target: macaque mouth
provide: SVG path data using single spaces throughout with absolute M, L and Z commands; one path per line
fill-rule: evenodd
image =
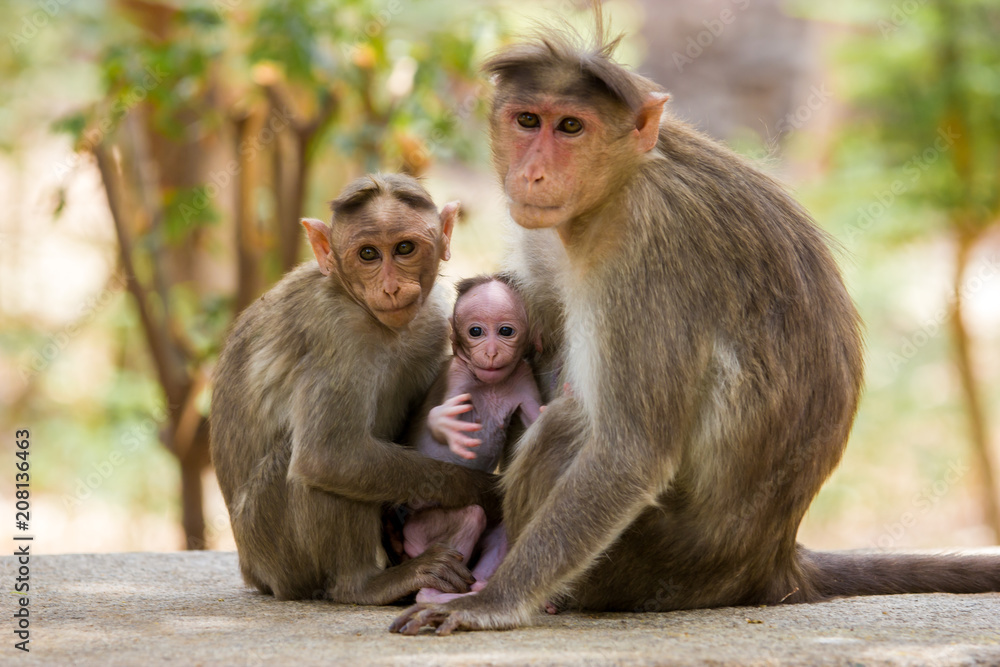
M 540 210 L 558 210 L 564 207 L 561 205 L 550 205 L 534 204 L 526 202 L 515 202 L 514 203 L 522 207 Z
M 509 365 L 504 365 L 500 366 L 488 367 L 482 366 L 478 366 L 476 374 L 481 375 L 480 379 L 484 381 L 489 381 L 504 375 L 509 371 Z
M 373 311 L 380 314 L 392 314 L 402 312 L 410 309 L 416 305 L 418 300 L 415 299 L 405 304 L 381 308 L 373 308 Z

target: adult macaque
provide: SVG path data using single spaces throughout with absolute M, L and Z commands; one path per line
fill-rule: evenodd
M 517 417 L 526 428 L 538 418 L 541 406 L 540 394 L 525 355 L 530 351 L 533 337 L 522 300 L 509 285 L 497 277 L 483 276 L 462 281 L 457 286 L 457 296 L 452 323 L 453 356 L 446 364 L 429 396 L 421 419 L 416 422 L 409 440 L 426 456 L 489 472 L 494 471 L 500 462 L 511 421 Z M 416 511 L 403 526 L 404 549 L 408 556 L 416 557 L 432 544 L 445 543 L 460 551 L 468 563 L 478 543 L 481 552 L 472 573 L 476 580 L 471 590 L 480 591 L 508 550 L 503 524 L 488 525 L 484 509 L 475 505 L 461 509 Z M 425 588 L 418 593 L 416 602 L 441 602 L 459 596 Z
M 525 624 L 544 600 L 567 593 L 574 604 L 591 610 L 658 610 L 824 600 L 835 596 L 938 591 L 964 593 L 1000 590 L 1000 559 L 993 557 L 815 553 L 795 544 L 798 525 L 814 495 L 840 459 L 855 413 L 862 381 L 862 346 L 859 319 L 820 231 L 788 193 L 744 159 L 662 112 L 668 97 L 653 83 L 619 66 L 610 57 L 617 40 L 606 40 L 598 11 L 598 45 L 586 50 L 556 30 L 502 51 L 483 66 L 496 85 L 490 120 L 493 158 L 521 236 L 512 261 L 529 304 L 529 317 L 557 306 L 548 321 L 564 321 L 563 371 L 574 392 L 553 401 L 520 442 L 505 476 L 504 518 L 512 546 L 483 591 L 443 604 L 411 607 L 393 623 L 392 630 L 412 634 L 428 624 L 444 635 L 456 629 L 500 629 Z
M 238 318 L 219 362 L 212 403 L 212 457 L 229 512 L 245 582 L 280 599 L 323 598 L 338 602 L 383 605 L 427 586 L 460 594 L 474 581 L 457 551 L 435 544 L 418 557 L 390 569 L 382 542 L 382 507 L 422 501 L 453 509 L 479 502 L 492 485 L 489 474 L 430 459 L 393 441 L 403 433 L 409 413 L 421 404 L 447 352 L 447 306 L 441 291 L 433 289 L 440 261 L 448 259 L 450 238 L 459 204 L 449 202 L 439 214 L 426 191 L 412 177 L 374 174 L 351 183 L 333 203 L 332 227 L 313 219 L 302 220 L 317 260 L 296 268 Z

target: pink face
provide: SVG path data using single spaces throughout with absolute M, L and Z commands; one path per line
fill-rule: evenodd
M 593 205 L 604 194 L 605 154 L 610 142 L 605 139 L 605 126 L 593 110 L 548 98 L 538 101 L 526 102 L 512 101 L 502 107 L 498 115 L 498 140 L 493 144 L 507 147 L 497 165 L 503 177 L 510 212 L 515 222 L 526 228 L 555 227 Z
M 509 377 L 527 350 L 529 335 L 524 308 L 517 296 L 505 285 L 497 281 L 492 281 L 473 288 L 464 294 L 457 302 L 453 322 L 456 340 L 456 352 L 468 365 L 478 379 L 485 384 L 495 384 Z
M 500 90 L 502 102 L 494 111 L 491 120 L 491 139 L 495 167 L 503 182 L 510 213 L 515 222 L 525 228 L 553 227 L 562 230 L 569 221 L 595 210 L 614 196 L 636 166 L 636 158 L 656 147 L 663 108 L 669 96 L 661 93 L 650 93 L 644 105 L 635 113 L 621 107 L 616 111 L 609 105 L 599 106 L 547 94 L 507 95 Z

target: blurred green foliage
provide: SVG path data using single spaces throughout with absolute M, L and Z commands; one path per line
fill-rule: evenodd
M 289 142 L 258 131 L 239 169 L 256 162 L 249 192 L 252 263 L 259 272 L 251 289 L 258 293 L 279 277 L 288 261 L 278 255 L 287 224 L 299 246 L 298 211 L 321 211 L 349 178 L 374 170 L 422 172 L 433 160 L 483 158 L 485 148 L 479 138 L 482 89 L 476 65 L 499 41 L 503 23 L 491 3 L 454 4 L 440 0 L 224 0 L 166 3 L 131 0 L 80 3 L 13 0 L 0 6 L 0 25 L 5 25 L 10 48 L 0 49 L 0 71 L 7 93 L 0 101 L 0 147 L 17 160 L 43 132 L 67 133 L 79 153 L 53 167 L 62 184 L 52 199 L 56 217 L 67 208 L 66 187 L 97 146 L 110 150 L 121 173 L 125 222 L 132 236 L 128 250 L 146 292 L 146 311 L 169 331 L 186 377 L 211 366 L 236 308 L 233 294 L 202 282 L 197 276 L 234 272 L 232 253 L 233 201 L 240 173 L 222 177 L 219 167 L 234 157 L 238 124 L 257 114 L 277 113 L 276 134 L 292 126 L 306 154 L 280 153 Z M 94 498 L 176 514 L 178 475 L 167 452 L 155 444 L 174 428 L 131 294 L 119 295 L 99 307 L 83 308 L 71 335 L 39 331 L 31 320 L 10 321 L 0 333 L 0 350 L 7 359 L 17 360 L 29 390 L 18 398 L 11 417 L 33 424 L 38 433 L 36 490 L 57 493 L 68 510 Z M 114 454 L 114 473 L 91 485 L 86 477 Z M 114 247 L 104 253 L 114 263 Z M 208 404 L 197 401 L 203 417 Z
M 988 447 L 989 433 L 977 443 L 976 428 L 988 428 L 995 411 L 987 410 L 978 427 L 970 413 L 970 398 L 962 389 L 960 347 L 952 311 L 954 285 L 986 269 L 987 281 L 1000 279 L 981 258 L 972 260 L 979 240 L 1000 224 L 1000 53 L 995 36 L 1000 33 L 1000 4 L 987 0 L 887 0 L 826 5 L 798 3 L 797 8 L 806 16 L 837 26 L 847 34 L 837 41 L 829 71 L 842 111 L 821 178 L 802 188 L 801 196 L 846 248 L 842 257 L 851 293 L 857 301 L 868 330 L 867 388 L 843 466 L 824 489 L 809 515 L 819 524 L 830 517 L 913 511 L 954 461 L 970 467 L 959 488 L 948 488 L 951 499 L 970 492 L 973 506 L 985 504 L 978 447 Z M 1000 405 L 1000 384 L 984 365 L 970 361 L 979 371 L 980 404 Z M 914 320 L 912 294 L 921 292 L 925 301 L 945 303 L 945 317 L 926 315 Z M 950 285 L 934 279 L 928 261 L 938 268 L 952 264 Z

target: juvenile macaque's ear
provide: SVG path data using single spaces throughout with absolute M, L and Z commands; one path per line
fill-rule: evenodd
M 453 201 L 444 205 L 440 213 L 440 218 L 442 229 L 442 238 L 443 242 L 441 256 L 441 261 L 447 261 L 451 258 L 450 247 L 450 243 L 452 234 L 460 209 L 460 201 Z
M 459 345 L 456 326 L 455 322 L 454 317 L 450 317 L 449 321 L 451 328 L 450 338 L 452 346 L 452 354 L 457 356 L 459 351 Z
M 642 107 L 637 111 L 635 133 L 638 141 L 637 150 L 642 153 L 652 150 L 658 141 L 659 129 L 664 106 L 670 98 L 670 94 L 654 92 L 650 93 Z
M 323 275 L 330 275 L 333 269 L 331 239 L 331 228 L 320 220 L 311 218 L 302 218 L 301 223 L 306 230 L 307 236 L 315 256 L 319 264 L 319 269 Z

